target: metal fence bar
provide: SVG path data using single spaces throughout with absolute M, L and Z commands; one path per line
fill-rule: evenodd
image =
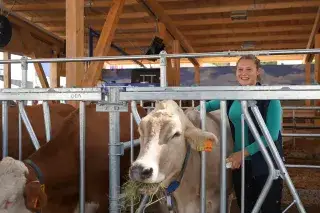
M 3 101 L 2 104 L 2 158 L 8 156 L 8 101 Z
M 135 147 L 134 140 L 134 134 L 133 129 L 134 125 L 133 124 L 133 113 L 130 113 L 130 158 L 131 166 L 134 161 L 134 145 Z M 132 213 L 134 213 L 134 202 L 133 198 L 131 198 L 131 202 L 130 211 Z M 124 144 L 124 149 L 126 148 Z M 138 144 L 140 144 L 139 142 L 138 140 Z
M 248 102 L 246 101 L 241 101 L 241 103 L 242 111 L 244 115 L 249 128 L 251 131 L 256 141 L 257 141 L 263 156 L 267 164 L 269 171 L 268 177 L 264 186 L 258 198 L 252 211 L 252 213 L 258 213 L 260 209 L 262 204 L 270 189 L 274 179 L 276 176 L 276 172 L 272 161 L 270 156 L 269 156 L 268 152 L 261 139 L 258 131 L 254 124 L 254 123 L 249 113 L 248 108 Z
M 298 168 L 313 169 L 320 169 L 320 166 L 316 165 L 305 165 L 291 164 L 286 164 L 284 165 L 288 168 Z
M 241 177 L 241 213 L 245 213 L 245 187 L 246 189 L 245 182 L 245 158 L 244 154 L 245 146 L 245 117 L 243 113 L 241 115 L 241 136 L 242 154 L 242 160 Z
M 320 137 L 320 134 L 311 134 L 303 133 L 305 134 L 293 133 L 282 133 L 282 136 L 285 137 Z
M 282 109 L 285 110 L 320 110 L 320 107 L 314 106 L 283 106 Z
M 294 199 L 297 203 L 297 206 L 300 213 L 306 213 L 306 212 L 292 181 L 284 164 L 279 154 L 271 136 L 264 121 L 260 112 L 257 106 L 255 105 L 250 107 L 252 108 L 251 109 L 265 138 L 273 155 L 276 162 L 283 176 Z
M 18 101 L 19 112 L 18 117 L 18 133 L 19 139 L 18 143 L 19 149 L 19 160 L 22 160 L 23 156 L 23 152 L 22 129 L 22 116 L 20 112 L 20 101 Z M 21 88 L 27 88 L 27 76 L 28 68 L 27 57 L 21 57 L 21 74 L 22 78 L 21 83 Z M 24 101 L 21 101 L 21 104 L 24 108 L 25 103 Z M 29 132 L 30 135 L 32 135 L 32 132 Z M 37 143 L 35 142 L 33 141 L 33 143 Z M 32 140 L 32 137 L 31 138 Z
M 227 212 L 226 208 L 227 192 L 227 181 L 226 183 L 227 175 L 226 159 L 227 157 L 227 147 L 226 145 L 228 140 L 227 135 L 227 105 L 226 101 L 220 101 L 221 121 L 220 127 L 221 135 L 220 154 L 221 164 L 220 173 L 221 171 L 220 178 L 220 213 L 225 213 Z
M 202 213 L 206 213 L 206 153 L 205 151 L 201 151 L 201 174 L 200 199 L 200 212 Z M 202 130 L 206 130 L 206 112 L 205 101 L 200 101 L 200 110 L 201 124 L 201 128 Z
M 120 207 L 119 203 L 120 187 L 120 156 L 121 156 L 119 147 L 121 146 L 120 139 L 120 111 L 109 111 L 109 213 L 118 213 Z M 108 88 L 109 93 L 110 103 L 118 103 L 119 94 L 119 88 L 113 87 Z
M 85 102 L 81 101 L 80 102 L 79 116 L 80 128 L 80 140 L 79 151 L 80 157 L 79 155 L 80 161 L 80 186 L 79 184 L 80 189 L 79 200 L 80 200 L 79 209 L 80 213 L 85 213 L 85 147 L 86 129 L 86 117 Z
M 229 57 L 240 56 L 249 54 L 258 55 L 284 55 L 307 54 L 316 54 L 320 53 L 320 48 L 315 48 L 313 49 L 299 49 L 277 50 L 271 50 L 249 51 L 223 51 L 219 52 L 197 53 L 171 54 L 167 54 L 167 58 L 193 58 L 214 57 Z M 70 62 L 75 62 L 98 61 L 110 61 L 125 60 L 148 59 L 158 59 L 161 57 L 158 55 L 131 55 L 129 56 L 110 56 L 88 57 L 66 58 L 57 58 L 29 59 L 27 63 L 49 63 Z M 20 63 L 20 61 L 15 59 L 10 60 L 0 60 L 0 64 L 16 63 Z
M 51 125 L 50 112 L 49 105 L 47 101 L 43 101 L 43 109 L 44 117 L 45 129 L 47 142 L 49 142 L 51 138 Z

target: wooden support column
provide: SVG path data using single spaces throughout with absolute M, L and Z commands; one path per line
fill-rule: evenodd
M 96 47 L 94 51 L 94 56 L 100 56 L 107 55 L 110 49 L 111 45 L 118 22 L 124 6 L 125 0 L 113 0 L 111 8 L 110 8 L 101 33 Z M 100 77 L 104 62 L 102 61 L 94 61 L 96 62 L 91 62 L 87 71 L 84 76 L 82 83 L 82 86 L 87 87 L 91 87 L 95 86 L 97 82 Z M 77 0 L 68 0 L 71 1 L 79 1 Z
M 11 64 L 4 64 L 4 76 L 3 74 L 4 80 L 4 88 L 11 88 Z M 8 52 L 3 52 L 3 60 L 10 60 L 11 58 L 11 54 Z
M 178 59 L 172 59 L 173 63 L 172 62 L 173 67 L 172 72 L 174 73 L 172 73 L 174 80 L 174 86 L 180 86 L 180 58 L 176 58 Z M 173 54 L 177 54 L 181 53 L 180 42 L 178 40 L 174 40 L 173 43 L 172 48 L 173 46 Z
M 311 83 L 311 62 L 306 62 L 305 65 L 305 83 L 306 85 L 310 85 Z M 305 103 L 308 106 L 312 105 L 311 104 L 311 100 L 306 100 Z
M 195 70 L 194 75 L 194 82 L 195 84 L 200 85 L 200 66 L 194 66 Z
M 51 88 L 59 88 L 60 86 L 60 72 L 62 65 L 62 63 L 51 63 L 50 66 L 50 82 Z
M 314 68 L 315 76 L 315 81 L 318 85 L 320 82 L 320 54 L 315 54 L 315 70 Z M 316 34 L 315 39 L 315 48 L 320 48 L 320 34 Z
M 66 0 L 66 58 L 79 57 L 84 57 L 84 0 Z M 76 87 L 80 86 L 84 73 L 84 62 L 70 62 L 66 64 L 66 87 Z

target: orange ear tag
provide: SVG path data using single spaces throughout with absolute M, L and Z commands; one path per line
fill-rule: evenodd
M 202 145 L 198 147 L 198 149 L 196 150 L 200 151 L 211 152 L 213 148 L 213 141 L 208 139 L 205 141 L 204 141 Z

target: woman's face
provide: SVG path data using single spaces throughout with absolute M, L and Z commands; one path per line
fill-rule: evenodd
M 236 71 L 236 78 L 240 85 L 245 86 L 251 85 L 255 85 L 257 81 L 257 77 L 260 73 L 260 71 L 258 70 L 256 65 L 252 59 L 241 59 L 238 63 Z

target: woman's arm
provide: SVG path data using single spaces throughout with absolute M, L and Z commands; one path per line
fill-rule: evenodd
M 209 112 L 214 111 L 220 109 L 220 100 L 212 100 L 205 103 L 206 112 Z M 200 111 L 200 105 L 195 108 L 199 111 Z
M 279 131 L 281 131 L 282 119 L 282 111 L 281 104 L 279 100 L 271 100 L 268 107 L 266 119 L 266 125 L 269 131 L 271 136 L 274 141 L 278 139 Z M 261 150 L 257 141 L 255 141 L 255 142 L 247 146 L 246 149 L 250 155 L 253 155 L 259 151 Z M 262 136 L 261 139 L 265 146 L 268 146 L 266 140 L 264 136 Z

